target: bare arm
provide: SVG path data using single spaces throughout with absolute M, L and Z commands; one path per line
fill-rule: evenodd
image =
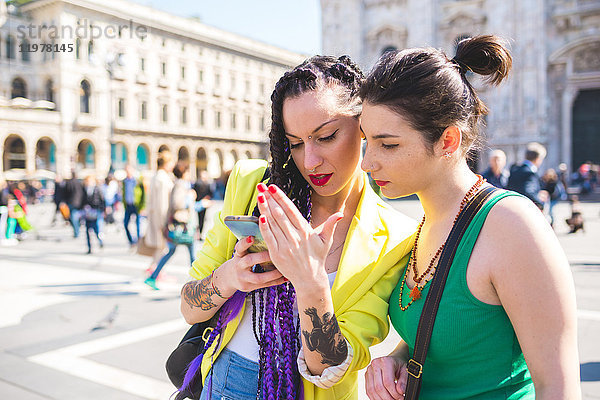
M 574 283 L 567 259 L 554 233 L 539 211 L 529 202 L 521 198 L 511 197 L 502 200 L 492 209 L 479 239 L 493 238 L 495 244 L 494 259 L 502 262 L 492 269 L 490 279 L 500 302 L 510 318 L 523 352 L 534 383 L 537 399 L 580 399 L 579 368 L 577 341 L 577 327 Z

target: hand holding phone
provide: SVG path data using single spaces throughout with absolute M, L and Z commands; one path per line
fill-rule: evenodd
M 254 216 L 227 216 L 223 219 L 225 224 L 236 237 L 238 240 L 250 236 L 254 237 L 254 242 L 248 250 L 249 253 L 253 253 L 269 251 L 260 231 L 258 223 L 258 218 Z M 252 271 L 258 273 L 272 270 L 275 267 L 270 263 L 268 264 L 258 264 L 253 267 Z

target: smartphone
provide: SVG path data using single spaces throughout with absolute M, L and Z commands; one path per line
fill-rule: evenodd
M 224 219 L 224 223 L 237 238 L 240 239 L 250 236 L 254 236 L 254 242 L 247 251 L 252 253 L 266 251 L 268 250 L 267 246 L 261 234 L 258 223 L 258 218 L 254 216 L 247 216 L 226 216 Z M 252 271 L 258 273 L 273 269 L 275 267 L 270 263 L 268 264 L 258 264 L 252 267 Z

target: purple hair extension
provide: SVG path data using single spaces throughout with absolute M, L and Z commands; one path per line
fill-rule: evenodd
M 264 336 L 262 341 L 264 350 L 263 351 L 265 371 L 264 372 L 263 387 L 262 389 L 265 400 L 276 400 L 277 396 L 275 390 L 276 387 L 274 370 L 277 362 L 276 358 L 275 337 L 275 316 L 277 297 L 277 291 L 275 287 L 270 287 L 265 290 L 267 295 L 265 311 L 264 312 L 265 323 L 264 330 Z
M 219 316 L 215 328 L 211 331 L 209 338 L 204 347 L 204 351 L 190 362 L 187 369 L 182 386 L 179 389 L 180 392 L 186 392 L 191 393 L 191 385 L 193 380 L 201 366 L 204 354 L 207 349 L 211 347 L 216 337 L 221 334 L 224 327 L 239 314 L 244 303 L 246 295 L 246 292 L 237 291 L 233 296 L 224 303 L 219 312 Z

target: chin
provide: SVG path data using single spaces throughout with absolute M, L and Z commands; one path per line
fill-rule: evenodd
M 395 199 L 409 196 L 413 193 L 405 193 L 401 191 L 395 190 L 394 190 L 388 186 L 391 184 L 389 184 L 381 188 L 381 192 L 384 197 L 391 199 Z

